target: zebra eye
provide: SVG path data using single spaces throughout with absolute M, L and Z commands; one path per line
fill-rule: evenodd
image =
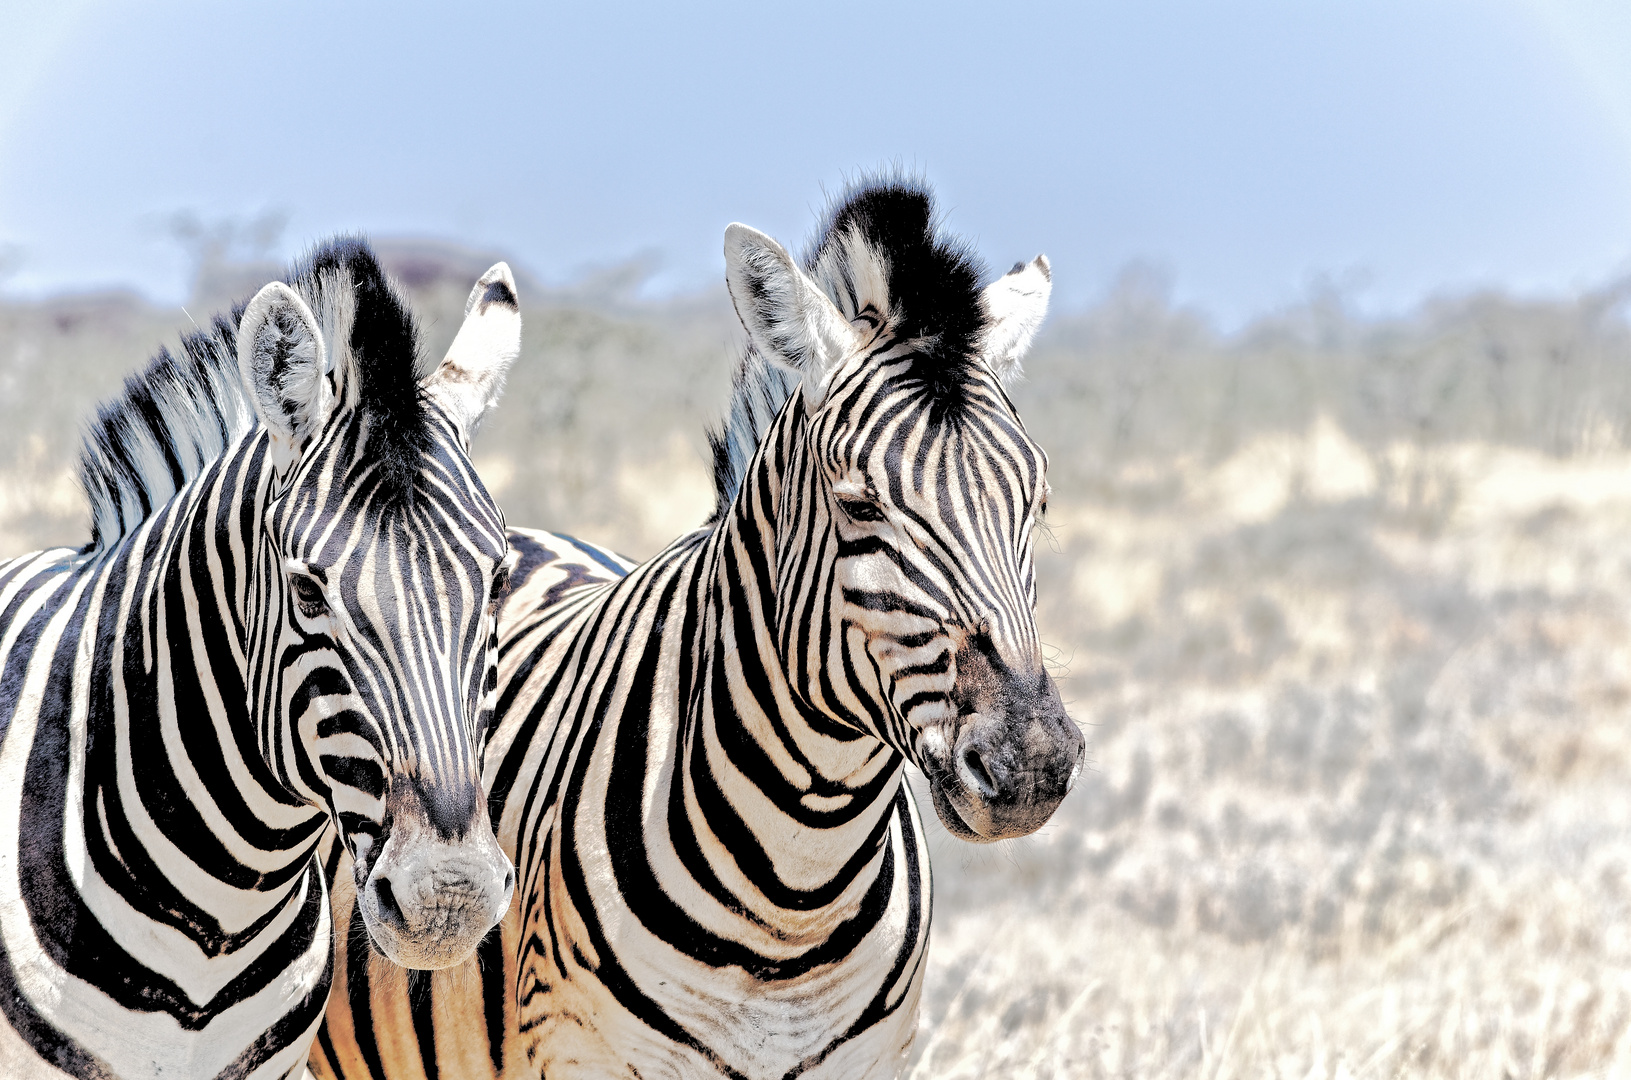
M 856 522 L 878 522 L 884 520 L 884 515 L 881 509 L 869 500 L 846 496 L 837 496 L 837 501 L 840 507 L 847 516 Z
M 495 610 L 502 602 L 509 588 L 511 572 L 510 564 L 506 561 L 500 564 L 495 571 L 490 591 L 490 607 Z
M 327 612 L 327 605 L 321 587 L 313 580 L 305 576 L 291 575 L 290 582 L 295 595 L 297 607 L 305 618 L 316 618 Z

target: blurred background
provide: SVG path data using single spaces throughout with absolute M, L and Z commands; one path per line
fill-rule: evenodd
M 364 231 L 414 299 L 433 358 L 452 338 L 469 284 L 498 257 L 518 271 L 526 349 L 475 452 L 511 522 L 568 531 L 644 558 L 705 517 L 711 502 L 702 433 L 721 411 L 741 335 L 723 291 L 722 228 L 740 219 L 796 245 L 849 178 L 897 166 L 934 183 L 945 219 L 999 269 L 1044 250 L 1055 264 L 1055 305 L 1014 399 L 1051 458 L 1050 526 L 1037 555 L 1041 629 L 1070 708 L 1088 735 L 1094 768 L 1038 837 L 982 849 L 935 835 L 936 918 L 916 1076 L 1631 1076 L 1631 493 L 1631 8 L 1608 2 L 668 5 L 116 5 L 86 0 L 0 11 L 0 554 L 86 539 L 88 525 L 71 473 L 81 422 L 156 347 L 250 293 L 320 236 Z

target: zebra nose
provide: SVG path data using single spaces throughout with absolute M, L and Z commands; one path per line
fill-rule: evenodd
M 1025 707 L 1004 712 L 965 714 L 947 762 L 957 790 L 942 791 L 970 829 L 987 840 L 1022 835 L 1041 826 L 1076 782 L 1085 752 L 1085 739 L 1058 702 L 1056 693 L 1051 693 Z
M 385 956 L 404 967 L 437 968 L 460 962 L 493 925 L 501 920 L 513 896 L 515 877 L 513 865 L 493 844 L 490 851 L 462 852 L 449 845 L 442 850 L 390 858 L 391 852 L 382 857 L 361 887 L 359 902 L 371 935 Z
M 391 925 L 399 931 L 407 929 L 407 920 L 395 895 L 395 891 L 388 877 L 381 876 L 374 879 L 373 886 L 376 896 L 376 909 L 381 920 Z
M 358 904 L 371 937 L 385 957 L 404 967 L 434 969 L 461 963 L 510 907 L 516 881 L 515 870 L 487 824 L 484 802 L 469 800 L 410 798 L 398 797 L 384 841 L 368 866 L 358 865 Z M 470 821 L 461 836 L 448 819 L 447 808 L 470 803 Z
M 1011 756 L 1002 745 L 991 737 L 993 729 L 988 725 L 975 723 L 967 726 L 957 740 L 955 748 L 955 767 L 958 777 L 966 788 L 985 802 L 999 804 L 1012 801 L 1016 792 Z

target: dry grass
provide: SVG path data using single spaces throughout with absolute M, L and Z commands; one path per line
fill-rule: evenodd
M 1015 398 L 1053 460 L 1052 549 L 1039 553 L 1040 619 L 1068 702 L 1088 733 L 1095 766 L 1040 836 L 982 849 L 934 834 L 937 914 L 914 1077 L 1445 1077 L 1631 1075 L 1631 543 L 1631 342 L 1619 289 L 1548 306 L 1485 296 L 1431 306 L 1409 319 L 1365 324 L 1325 296 L 1225 341 L 1167 303 L 1156 284 L 1134 274 L 1101 308 L 1054 323 Z M 723 403 L 734 330 L 720 296 L 661 305 L 635 303 L 613 275 L 573 293 L 522 282 L 527 344 L 504 403 L 476 444 L 477 460 L 512 521 L 576 532 L 642 556 L 705 515 L 710 500 L 700 427 Z M 0 537 L 8 553 L 84 537 L 68 471 L 74 419 L 184 318 L 119 297 L 0 306 Z M 431 356 L 452 336 L 466 287 L 491 259 L 400 245 L 391 257 L 426 313 Z M 239 265 L 202 280 L 197 309 L 252 272 Z
M 1076 506 L 1057 515 L 1060 547 L 1088 549 L 1043 607 L 1043 632 L 1066 646 L 1065 696 L 1089 732 L 1098 768 L 1040 837 L 988 854 L 937 838 L 937 921 L 916 1076 L 1450 1077 L 1615 1075 L 1631 1068 L 1631 613 L 1631 566 L 1620 538 L 1631 523 L 1631 455 L 1558 462 L 1534 452 L 1451 447 L 1435 465 L 1464 495 L 1428 532 L 1401 515 L 1359 449 L 1322 421 L 1301 441 L 1265 436 L 1222 463 L 1167 479 L 1176 497 L 1153 507 Z M 1293 483 L 1296 464 L 1324 458 L 1327 470 Z

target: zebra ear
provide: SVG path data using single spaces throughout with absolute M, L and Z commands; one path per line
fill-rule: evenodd
M 249 399 L 271 438 L 274 467 L 280 478 L 285 478 L 312 435 L 320 429 L 335 401 L 326 377 L 329 361 L 320 327 L 310 308 L 294 289 L 281 282 L 274 282 L 261 289 L 244 309 L 237 332 L 237 351 L 240 376 Z
M 838 309 L 774 239 L 743 224 L 730 224 L 725 233 L 726 282 L 736 311 L 755 348 L 762 356 L 797 371 L 802 377 L 807 402 L 813 409 L 825 396 L 827 375 L 858 347 L 860 339 Z
M 1021 361 L 1046 315 L 1051 291 L 1051 266 L 1045 255 L 1038 255 L 1032 262 L 1016 264 L 1011 271 L 985 288 L 981 298 L 989 322 L 982 346 L 982 357 L 1005 385 L 1021 374 Z
M 507 371 L 519 353 L 522 325 L 513 275 L 505 262 L 495 264 L 476 282 L 467 299 L 464 322 L 439 367 L 425 382 L 426 390 L 459 426 L 467 446 L 488 411 L 501 396 Z

